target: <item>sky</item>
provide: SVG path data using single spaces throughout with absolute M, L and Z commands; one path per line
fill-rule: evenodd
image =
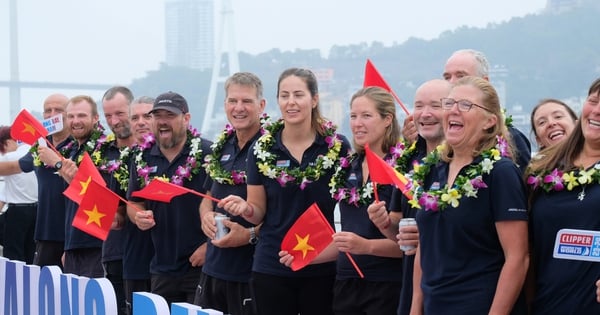
M 501 1 L 457 0 L 452 1 L 430 0 L 411 1 L 369 0 L 313 0 L 293 1 L 271 0 L 231 0 L 234 13 L 235 43 L 237 50 L 255 54 L 277 48 L 282 50 L 319 49 L 325 57 L 332 46 L 364 43 L 381 42 L 386 46 L 402 43 L 411 37 L 433 40 L 445 31 L 453 30 L 461 26 L 484 27 L 490 23 L 502 23 L 512 18 L 542 12 L 547 0 L 505 0 Z M 63 0 L 42 1 L 34 0 L 17 0 L 20 80 L 25 81 L 38 81 L 122 84 L 126 85 L 136 78 L 144 77 L 147 71 L 156 70 L 165 58 L 164 14 L 165 0 L 109 0 L 97 1 Z M 9 80 L 9 0 L 0 0 L 0 59 L 0 80 Z M 45 97 L 55 91 L 68 95 L 87 94 L 99 99 L 103 91 L 83 91 L 23 89 L 21 93 L 22 107 L 31 110 L 40 110 Z M 8 90 L 0 87 L 0 124 L 11 123 L 8 108 Z M 221 7 L 221 0 L 215 0 L 215 7 Z

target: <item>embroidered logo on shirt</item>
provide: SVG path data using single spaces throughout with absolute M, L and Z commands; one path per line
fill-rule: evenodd
M 220 160 L 221 162 L 228 161 L 230 159 L 231 155 L 229 154 L 223 154 Z

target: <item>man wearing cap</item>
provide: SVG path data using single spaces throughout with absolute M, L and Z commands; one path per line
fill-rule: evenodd
M 203 187 L 207 176 L 201 165 L 206 155 L 211 153 L 211 142 L 202 138 L 189 125 L 191 116 L 185 98 L 175 92 L 168 92 L 158 96 L 155 100 L 151 113 L 153 117 L 152 130 L 154 137 L 141 144 L 139 150 L 132 152 L 132 163 L 130 167 L 130 180 L 127 196 L 134 206 L 128 205 L 127 209 L 130 219 L 142 230 L 150 230 L 153 246 L 155 252 L 150 264 L 151 282 L 151 291 L 164 297 L 167 302 L 193 302 L 196 288 L 205 257 L 206 247 L 206 237 L 202 231 L 199 210 L 201 198 L 193 194 L 186 194 L 175 197 L 168 203 L 132 197 L 132 193 L 141 189 L 156 177 L 201 193 L 207 192 Z

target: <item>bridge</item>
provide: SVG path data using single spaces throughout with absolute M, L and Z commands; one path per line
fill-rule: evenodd
M 9 92 L 9 97 L 10 115 L 11 119 L 15 117 L 21 109 L 21 89 L 27 88 L 38 89 L 59 89 L 82 90 L 106 90 L 112 86 L 108 84 L 96 84 L 74 83 L 64 83 L 36 81 L 21 81 L 19 78 L 19 64 L 18 41 L 18 13 L 17 0 L 9 0 L 9 8 L 8 12 L 9 18 L 9 48 L 10 52 L 9 56 L 10 66 L 10 80 L 0 81 L 0 87 L 8 88 Z

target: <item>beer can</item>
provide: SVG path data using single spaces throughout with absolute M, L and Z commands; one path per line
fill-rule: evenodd
M 413 226 L 417 225 L 416 220 L 413 218 L 404 218 L 400 220 L 399 225 L 399 231 L 405 226 Z M 408 251 L 416 248 L 416 246 L 412 245 L 401 245 L 400 248 L 403 251 Z
M 228 233 L 229 233 L 230 229 L 224 225 L 223 221 L 225 220 L 229 220 L 229 217 L 223 214 L 218 214 L 214 216 L 215 221 L 217 230 L 215 234 L 215 240 L 221 239 L 223 237 Z

